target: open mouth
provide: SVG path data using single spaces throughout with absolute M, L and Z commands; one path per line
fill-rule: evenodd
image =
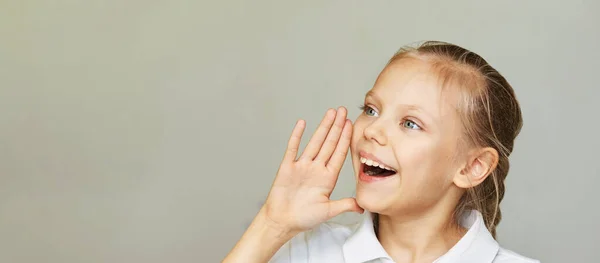
M 384 177 L 393 175 L 397 173 L 398 172 L 394 169 L 383 164 L 381 164 L 375 161 L 362 157 L 361 156 L 360 160 L 362 164 L 362 170 L 365 175 L 379 177 Z

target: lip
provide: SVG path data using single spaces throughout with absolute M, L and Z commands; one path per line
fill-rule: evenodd
M 359 181 L 366 183 L 372 183 L 382 181 L 393 177 L 397 175 L 397 172 L 393 175 L 383 177 L 371 176 L 365 174 L 364 171 L 364 165 L 366 164 L 360 163 L 359 167 L 358 176 Z M 359 152 L 359 157 L 363 157 L 377 162 L 382 164 L 388 167 L 392 167 L 382 162 L 372 154 L 362 151 Z M 393 169 L 397 171 L 397 169 L 393 168 Z
M 363 172 L 364 168 L 364 164 L 361 163 L 359 167 L 358 178 L 360 182 L 367 183 L 372 183 L 382 181 L 393 177 L 397 175 L 397 173 L 393 175 L 383 177 L 371 176 L 367 175 Z

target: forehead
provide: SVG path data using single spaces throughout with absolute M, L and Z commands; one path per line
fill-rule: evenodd
M 457 98 L 452 89 L 443 88 L 440 79 L 429 64 L 422 60 L 414 58 L 405 58 L 390 63 L 380 74 L 373 88 L 369 93 L 378 97 L 384 107 L 400 107 L 402 106 L 415 107 L 427 113 L 436 119 L 453 113 L 455 108 Z

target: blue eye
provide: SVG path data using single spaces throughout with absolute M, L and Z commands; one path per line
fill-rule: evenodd
M 410 120 L 406 120 L 402 122 L 402 126 L 405 128 L 416 130 L 420 130 L 422 128 L 419 125 L 414 122 Z
M 372 107 L 365 105 L 363 105 L 360 107 L 367 116 L 375 116 L 376 118 L 377 113 Z

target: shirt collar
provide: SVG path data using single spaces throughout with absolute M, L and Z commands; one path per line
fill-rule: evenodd
M 346 263 L 361 263 L 380 258 L 387 258 L 391 260 L 391 258 L 380 244 L 374 232 L 373 219 L 373 214 L 365 210 L 365 214 L 362 221 L 352 235 L 348 238 L 343 246 L 343 252 Z
M 464 227 L 468 229 L 467 233 L 445 254 L 433 262 L 436 263 L 452 263 L 456 262 L 467 263 L 491 263 L 498 252 L 499 245 L 489 232 L 486 227 L 481 213 L 475 210 L 464 213 L 459 223 Z M 361 263 L 380 258 L 388 258 L 391 262 L 391 258 L 383 248 L 375 235 L 373 225 L 373 214 L 366 210 L 362 221 L 358 226 L 350 237 L 348 238 L 343 246 L 343 252 L 346 263 Z
M 499 249 L 499 245 L 488 230 L 485 224 L 482 214 L 476 210 L 472 210 L 465 213 L 462 217 L 459 222 L 462 226 L 468 229 L 467 233 L 445 254 L 433 263 L 451 263 L 455 262 L 468 263 L 491 263 L 495 257 Z

